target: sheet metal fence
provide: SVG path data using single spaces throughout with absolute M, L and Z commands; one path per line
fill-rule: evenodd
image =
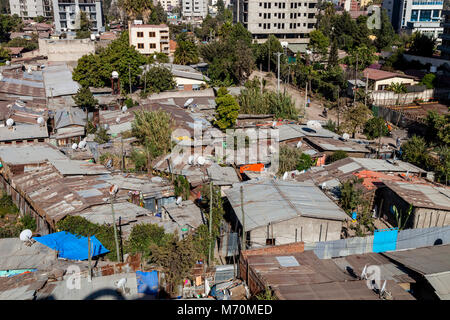
M 316 255 L 321 259 L 326 259 L 344 256 L 374 252 L 374 236 L 370 236 L 366 237 L 358 237 L 329 241 L 310 243 L 304 243 L 304 250 L 313 250 Z M 442 244 L 450 244 L 450 226 L 445 226 L 443 227 L 436 227 L 420 229 L 411 229 L 399 231 L 397 237 L 395 244 L 395 250 L 411 249 Z

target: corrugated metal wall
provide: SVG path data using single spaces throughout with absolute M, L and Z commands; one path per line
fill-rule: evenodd
M 358 237 L 331 241 L 311 243 L 304 243 L 305 250 L 314 250 L 314 253 L 321 259 L 326 259 L 357 254 L 361 254 L 373 252 L 373 236 L 366 237 Z M 411 229 L 399 231 L 397 239 L 396 250 L 411 249 L 422 247 L 431 246 L 438 244 L 450 244 L 450 226 L 446 226 L 444 227 L 436 227 L 420 229 Z

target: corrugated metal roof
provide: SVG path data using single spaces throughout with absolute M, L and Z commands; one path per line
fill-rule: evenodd
M 421 173 L 425 173 L 426 171 L 418 167 L 406 162 L 399 160 L 395 160 L 395 163 L 391 160 L 376 159 L 364 158 L 350 158 L 355 162 L 359 164 L 366 169 L 371 171 L 384 172 L 388 171 L 389 172 L 400 172 Z
M 281 142 L 287 140 L 299 138 L 301 138 L 305 136 L 305 131 L 301 129 L 304 128 L 300 125 L 296 124 L 285 124 L 277 127 L 278 129 L 279 137 L 279 141 Z
M 42 163 L 48 160 L 64 160 L 68 158 L 65 155 L 59 151 L 54 147 L 48 144 L 42 143 L 36 144 L 12 145 L 0 145 L 0 157 L 4 163 L 7 163 L 12 165 L 25 164 Z
M 125 201 L 125 202 L 114 202 L 114 208 L 116 223 L 119 223 L 119 216 L 121 219 L 121 224 L 129 223 L 137 220 L 137 216 L 146 215 L 152 213 L 146 209 L 129 202 Z M 112 217 L 111 204 L 105 204 L 101 205 L 94 206 L 83 211 L 79 215 L 94 223 L 101 224 L 99 225 L 107 224 L 112 225 Z
M 25 243 L 18 238 L 4 238 L 0 240 L 0 271 L 19 269 L 46 269 L 52 262 L 56 260 L 56 255 L 54 251 L 46 246 L 36 242 L 29 246 L 25 245 Z
M 182 227 L 187 224 L 188 225 L 195 229 L 199 227 L 203 222 L 203 216 L 200 208 L 196 205 L 190 200 L 182 201 L 182 206 L 179 206 L 175 203 L 168 204 L 163 206 L 164 209 L 175 222 Z
M 0 141 L 7 141 L 24 140 L 31 139 L 48 138 L 49 134 L 46 125 L 42 125 L 36 124 L 35 125 L 29 124 L 20 124 L 18 123 L 10 128 L 5 126 L 0 128 Z
M 335 151 L 340 150 L 348 152 L 367 153 L 371 152 L 362 144 L 357 143 L 352 141 L 343 141 L 336 137 L 332 138 L 316 137 L 306 137 L 307 141 L 315 147 L 317 147 L 325 151 Z
M 296 182 L 280 181 L 266 179 L 259 181 L 251 181 L 235 184 L 225 192 L 239 220 L 241 221 L 241 203 L 240 186 L 243 186 L 244 192 L 244 201 L 245 223 L 246 230 L 250 230 L 279 221 L 289 220 L 298 216 L 337 220 L 344 220 L 348 218 L 347 214 L 332 201 L 318 188 L 312 182 L 304 182 L 300 183 Z
M 98 175 L 111 173 L 102 165 L 96 164 L 80 160 L 70 160 L 68 159 L 60 160 L 53 159 L 48 161 L 64 176 L 75 175 Z
M 427 280 L 435 290 L 436 293 L 441 300 L 450 300 L 450 271 L 446 271 L 448 272 L 436 273 L 437 274 L 424 275 Z
M 208 166 L 207 171 L 210 178 L 214 185 L 231 185 L 235 183 L 241 182 L 240 181 L 234 168 L 230 167 L 224 167 L 219 165 L 215 163 L 214 163 L 209 167 Z
M 81 109 L 77 108 L 69 108 L 65 109 L 61 109 L 56 111 L 54 116 L 55 122 L 55 128 L 58 129 L 63 128 L 69 126 L 76 125 L 81 126 L 85 126 L 86 120 L 86 114 Z
M 424 275 L 428 274 L 432 274 L 450 271 L 450 245 L 437 245 L 432 247 L 416 248 L 417 249 L 382 253 L 387 257 L 405 266 L 406 267 Z
M 49 66 L 43 71 L 43 75 L 45 86 L 45 93 L 47 97 L 56 97 L 66 95 L 71 95 L 76 94 L 80 86 L 77 82 L 73 81 L 72 77 L 72 73 L 66 64 L 62 64 L 58 65 L 53 65 Z

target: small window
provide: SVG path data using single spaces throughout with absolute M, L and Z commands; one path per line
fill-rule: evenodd
M 275 238 L 269 238 L 267 239 L 266 240 L 266 245 L 275 245 Z
M 156 33 L 154 32 L 149 32 L 149 37 L 155 37 L 156 35 Z
M 142 43 L 138 43 L 137 47 L 139 48 L 137 49 L 143 49 L 144 48 L 144 44 Z
M 150 49 L 155 49 L 156 48 L 156 44 L 154 43 L 150 43 L 149 46 Z
M 137 37 L 139 37 L 139 38 L 143 37 L 143 32 L 137 32 Z
M 280 266 L 285 267 L 296 267 L 300 266 L 300 265 L 297 260 L 294 256 L 277 256 L 276 258 L 280 265 Z

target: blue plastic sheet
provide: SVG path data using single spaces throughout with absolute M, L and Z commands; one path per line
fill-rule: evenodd
M 375 230 L 374 234 L 373 247 L 373 252 L 377 253 L 396 250 L 397 239 L 398 235 L 398 228 L 390 228 L 392 229 L 387 229 Z
M 88 259 L 88 237 L 78 236 L 65 231 L 58 232 L 39 237 L 34 237 L 33 239 L 45 245 L 54 250 L 58 251 L 58 257 L 73 260 L 84 260 Z M 91 236 L 91 258 L 109 252 L 109 250 L 105 248 L 95 236 Z
M 146 272 L 140 271 L 136 271 L 137 286 L 138 292 L 139 293 L 143 293 L 149 295 L 157 295 L 158 291 L 158 272 L 156 271 Z

